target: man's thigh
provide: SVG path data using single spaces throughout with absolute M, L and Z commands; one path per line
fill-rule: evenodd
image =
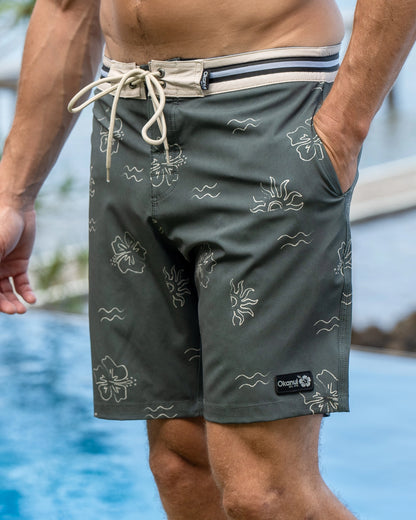
M 288 486 L 299 486 L 303 476 L 309 480 L 319 476 L 318 455 L 319 435 L 322 415 L 311 415 L 273 421 L 244 424 L 219 424 L 210 422 L 206 424 L 207 442 L 212 470 L 219 485 L 240 488 L 243 481 L 248 491 L 261 487 L 265 488 L 282 483 Z

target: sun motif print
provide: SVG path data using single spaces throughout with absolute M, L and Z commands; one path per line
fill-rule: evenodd
M 244 324 L 246 317 L 254 317 L 254 312 L 252 308 L 258 303 L 258 299 L 253 299 L 248 296 L 256 290 L 253 288 L 244 288 L 244 279 L 235 284 L 233 278 L 230 283 L 230 297 L 232 312 L 232 322 L 233 326 L 241 326 Z
M 300 393 L 303 399 L 305 404 L 313 414 L 331 413 L 338 411 L 339 401 L 339 397 L 337 387 L 337 383 L 338 379 L 328 370 L 325 369 L 317 375 L 315 388 L 317 388 L 315 393 L 311 397 L 307 397 L 302 393 Z
M 155 157 L 153 159 L 150 170 L 150 176 L 153 187 L 159 187 L 165 184 L 169 187 L 179 179 L 178 170 L 182 165 L 186 164 L 187 159 L 181 148 L 178 144 L 172 144 L 169 149 L 169 164 L 166 160 L 160 161 Z
M 338 275 L 345 276 L 345 271 L 352 268 L 352 260 L 351 239 L 347 242 L 342 242 L 337 252 L 338 256 L 338 263 L 334 270 L 335 274 Z
M 264 184 L 260 183 L 262 194 L 259 200 L 253 196 L 253 200 L 255 204 L 250 210 L 252 213 L 263 212 L 270 212 L 278 210 L 288 211 L 290 210 L 297 211 L 301 210 L 304 204 L 302 200 L 303 196 L 297 191 L 289 191 L 288 188 L 289 178 L 277 185 L 275 178 L 270 177 L 270 182 L 268 186 L 264 186 Z
M 119 147 L 119 141 L 123 139 L 124 133 L 122 129 L 123 125 L 121 118 L 116 118 L 114 128 L 112 142 L 111 154 L 117 154 Z M 100 151 L 104 153 L 107 151 L 108 136 L 109 132 L 105 127 L 101 127 L 100 132 Z M 98 120 L 102 121 L 104 118 Z
M 163 272 L 165 277 L 165 282 L 171 296 L 173 305 L 176 308 L 185 306 L 185 295 L 191 295 L 191 292 L 187 286 L 189 285 L 189 279 L 184 276 L 184 271 L 185 270 L 181 269 L 177 271 L 175 266 L 173 266 L 169 273 L 166 267 L 163 268 Z
M 315 158 L 321 161 L 324 157 L 322 141 L 316 133 L 313 127 L 312 118 L 305 120 L 305 124 L 301 125 L 291 132 L 287 133 L 287 136 L 290 141 L 291 146 L 295 148 L 301 160 L 308 162 Z
M 201 287 L 207 288 L 210 278 L 209 276 L 213 271 L 217 263 L 214 258 L 212 250 L 208 244 L 204 244 L 200 253 L 199 259 L 196 265 L 195 272 L 196 279 L 198 280 Z
M 106 356 L 97 367 L 93 369 L 94 374 L 95 384 L 96 384 L 101 398 L 105 401 L 113 400 L 118 403 L 123 400 L 127 400 L 127 390 L 128 388 L 136 385 L 136 380 L 128 375 L 127 369 L 125 365 L 117 365 L 110 356 Z
M 139 273 L 143 273 L 145 266 L 145 259 L 147 252 L 145 248 L 128 232 L 126 231 L 123 237 L 117 235 L 111 244 L 114 255 L 111 259 L 111 264 L 116 267 L 124 274 L 128 272 Z

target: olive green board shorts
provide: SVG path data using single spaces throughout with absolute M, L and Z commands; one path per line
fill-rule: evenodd
M 90 320 L 95 416 L 108 419 L 148 419 L 204 416 L 209 422 L 242 423 L 273 420 L 305 415 L 348 411 L 348 370 L 351 321 L 351 246 L 349 210 L 353 187 L 344 194 L 327 153 L 314 129 L 312 119 L 330 89 L 338 64 L 338 47 L 275 49 L 202 60 L 150 61 L 149 70 L 162 70 L 169 156 L 162 145 L 148 145 L 140 131 L 155 111 L 143 82 L 136 89 L 123 86 L 112 133 L 110 182 L 106 182 L 106 153 L 109 137 L 110 112 L 115 96 L 108 94 L 94 102 L 90 191 Z M 103 74 L 111 77 L 137 66 L 104 59 Z M 155 124 L 149 133 L 156 139 L 161 133 Z

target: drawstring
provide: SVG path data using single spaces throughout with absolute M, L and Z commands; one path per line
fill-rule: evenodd
M 111 112 L 106 153 L 106 180 L 110 183 L 111 154 L 117 106 L 123 87 L 127 85 L 134 88 L 144 81 L 152 101 L 154 113 L 143 127 L 141 133 L 144 140 L 147 144 L 157 146 L 163 143 L 165 151 L 167 164 L 170 164 L 166 122 L 163 111 L 165 106 L 166 97 L 162 86 L 159 80 L 163 75 L 163 71 L 152 72 L 138 67 L 123 74 L 99 79 L 91 83 L 78 92 L 71 100 L 68 105 L 68 111 L 72 113 L 77 113 L 96 100 L 110 93 L 115 91 Z M 104 83 L 110 83 L 112 85 L 96 94 L 92 97 L 78 106 L 74 106 L 79 99 L 95 87 Z M 149 138 L 148 131 L 156 122 L 162 135 L 157 139 Z

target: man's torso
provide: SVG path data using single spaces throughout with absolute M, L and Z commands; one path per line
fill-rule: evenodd
M 145 63 L 152 59 L 187 58 L 200 58 L 224 55 L 276 47 L 321 46 L 336 44 L 342 39 L 344 30 L 341 16 L 334 0 L 228 0 L 224 2 L 220 0 L 178 0 L 174 2 L 166 0 L 101 0 L 101 23 L 106 42 L 106 55 L 115 60 L 127 62 Z

